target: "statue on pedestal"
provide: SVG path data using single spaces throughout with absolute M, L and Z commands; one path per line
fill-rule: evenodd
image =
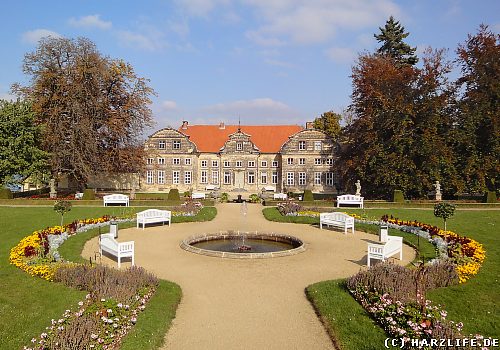
M 54 178 L 51 178 L 49 182 L 50 190 L 50 191 L 49 195 L 51 199 L 57 198 L 56 182 Z
M 355 195 L 360 196 L 361 194 L 361 186 L 359 178 L 355 184 L 356 186 L 356 191 Z
M 435 199 L 436 201 L 440 201 L 442 200 L 441 187 L 439 181 L 436 181 L 435 185 L 434 183 L 435 191 Z

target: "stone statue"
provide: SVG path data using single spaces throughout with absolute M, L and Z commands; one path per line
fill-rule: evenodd
M 435 191 L 435 198 L 437 201 L 441 201 L 442 200 L 441 187 L 439 181 L 436 181 L 435 185 L 434 183 Z
M 56 182 L 54 178 L 51 178 L 49 182 L 50 190 L 50 194 L 49 192 L 50 198 L 57 198 Z
M 355 195 L 360 196 L 361 194 L 361 186 L 359 178 L 355 184 L 356 186 L 356 191 Z

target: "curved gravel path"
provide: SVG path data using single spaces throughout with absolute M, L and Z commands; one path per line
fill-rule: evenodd
M 262 205 L 248 205 L 247 217 L 241 215 L 241 204 L 218 204 L 218 216 L 212 222 L 188 223 L 151 227 L 145 230 L 132 228 L 119 231 L 119 241 L 135 240 L 136 264 L 154 273 L 159 277 L 178 283 L 182 287 L 183 297 L 172 326 L 167 335 L 163 349 L 321 349 L 334 349 L 334 346 L 305 296 L 304 289 L 315 282 L 349 276 L 366 267 L 366 257 L 367 241 L 374 241 L 375 236 L 356 231 L 355 235 L 344 235 L 341 231 L 327 229 L 321 230 L 316 226 L 268 222 L 262 215 Z M 187 236 L 223 230 L 269 231 L 294 235 L 306 243 L 306 251 L 295 256 L 250 260 L 223 259 L 198 255 L 182 250 L 178 245 Z M 98 244 L 96 238 L 87 243 L 82 254 L 85 258 L 93 256 Z M 402 265 L 413 260 L 415 253 L 412 248 L 404 245 Z M 116 262 L 103 257 L 103 263 L 116 267 Z

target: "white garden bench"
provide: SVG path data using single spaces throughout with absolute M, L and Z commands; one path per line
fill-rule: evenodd
M 337 207 L 340 207 L 341 204 L 346 205 L 358 205 L 361 207 L 359 208 L 364 208 L 364 203 L 363 205 L 364 197 L 359 196 L 355 195 L 346 194 L 346 195 L 337 196 Z
M 137 218 L 137 229 L 142 224 L 144 230 L 146 224 L 153 223 L 163 223 L 168 222 L 169 227 L 171 223 L 171 211 L 165 210 L 153 209 L 149 209 L 144 211 L 139 212 L 136 214 Z
M 205 190 L 209 191 L 213 191 L 217 189 L 218 188 L 214 185 L 206 185 Z
M 131 257 L 132 267 L 134 264 L 134 241 L 124 242 L 120 243 L 113 238 L 114 233 L 108 233 L 106 234 L 101 234 L 99 241 L 99 246 L 101 257 L 104 251 L 105 252 L 116 257 L 118 262 L 118 268 L 122 267 L 121 266 L 121 259 L 124 258 Z
M 124 204 L 125 206 L 129 206 L 129 196 L 122 194 L 110 194 L 112 195 L 107 195 L 103 196 L 104 206 L 106 206 L 110 204 Z
M 193 192 L 191 196 L 192 199 L 205 199 L 206 197 L 205 193 L 199 192 Z
M 273 199 L 284 200 L 286 200 L 288 198 L 286 193 L 276 193 L 274 194 L 273 195 Z
M 264 186 L 263 189 L 264 191 L 275 192 L 276 190 L 276 186 L 266 185 L 268 186 Z
M 370 268 L 370 260 L 375 259 L 384 261 L 388 258 L 398 253 L 399 253 L 399 260 L 402 260 L 402 237 L 394 236 L 387 236 L 387 241 L 380 243 L 368 243 L 368 249 L 367 264 Z
M 320 213 L 320 228 L 321 230 L 323 225 L 331 226 L 340 227 L 344 229 L 344 233 L 347 234 L 349 228 L 352 229 L 352 233 L 354 234 L 354 218 L 344 213 L 333 212 L 331 213 Z

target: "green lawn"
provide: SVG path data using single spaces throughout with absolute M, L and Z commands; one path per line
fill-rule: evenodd
M 60 216 L 50 207 L 0 207 L 0 266 L 0 336 L 0 349 L 17 349 L 29 344 L 32 337 L 38 336 L 49 325 L 52 318 L 58 318 L 67 308 L 72 307 L 83 298 L 86 293 L 77 291 L 56 283 L 52 283 L 31 276 L 8 263 L 10 249 L 24 237 L 30 234 L 35 230 L 60 224 Z M 180 289 L 176 285 L 163 280 L 158 292 L 151 301 L 151 306 L 139 319 L 146 319 L 143 323 L 139 322 L 133 334 L 125 342 L 129 348 L 137 348 L 136 344 L 151 344 L 151 348 L 141 345 L 141 349 L 153 349 L 160 344 L 169 323 L 175 313 L 175 309 L 180 297 Z M 81 218 L 91 218 L 106 215 L 130 215 L 145 208 L 103 207 L 74 207 L 65 217 L 65 223 Z M 72 237 L 61 248 L 62 255 L 69 260 L 81 260 L 79 254 L 86 240 L 99 232 L 95 230 Z M 216 208 L 204 207 L 198 216 L 186 220 L 212 220 L 216 214 Z M 183 218 L 173 218 L 173 223 L 187 221 Z M 145 337 L 151 340 L 143 343 Z
M 500 338 L 500 295 L 498 290 L 500 273 L 500 231 L 500 211 L 486 210 L 459 210 L 448 222 L 448 229 L 472 238 L 483 244 L 486 250 L 486 259 L 478 275 L 461 285 L 435 290 L 428 294 L 428 298 L 443 305 L 448 312 L 448 318 L 455 321 L 464 323 L 464 334 L 477 333 L 495 338 Z M 306 292 L 324 323 L 330 333 L 342 349 L 380 349 L 385 336 L 379 327 L 371 327 L 371 319 L 348 293 L 341 280 L 321 282 L 308 287 Z M 436 225 L 442 225 L 442 221 L 434 217 L 432 210 L 390 209 L 368 210 L 351 210 L 355 212 L 376 218 L 387 213 L 406 220 L 417 220 Z M 352 318 L 356 318 L 356 322 L 352 322 Z

